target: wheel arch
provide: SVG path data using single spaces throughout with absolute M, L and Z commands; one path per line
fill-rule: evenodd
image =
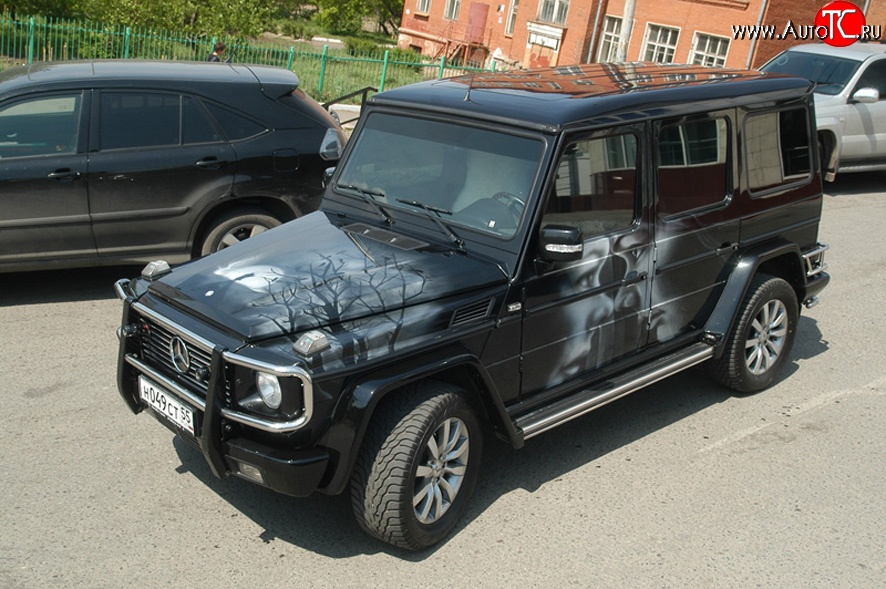
M 217 222 L 223 217 L 236 211 L 251 212 L 258 212 L 271 215 L 276 218 L 282 223 L 289 221 L 301 216 L 301 212 L 295 205 L 278 198 L 267 196 L 257 196 L 253 197 L 241 197 L 219 201 L 214 206 L 207 208 L 199 219 L 195 226 L 190 246 L 191 258 L 200 257 L 200 250 L 204 240 Z
M 755 276 L 759 274 L 765 274 L 784 279 L 791 285 L 799 303 L 802 302 L 806 283 L 801 251 L 797 245 L 783 240 L 779 240 L 752 248 L 739 254 L 729 277 L 712 313 L 705 324 L 704 331 L 706 338 L 715 344 L 715 357 L 719 357 L 724 350 L 726 338 L 736 320 L 744 299 Z
M 433 357 L 423 356 L 389 365 L 362 376 L 348 385 L 337 404 L 331 421 L 333 425 L 320 441 L 320 445 L 329 448 L 338 459 L 336 466 L 321 490 L 329 494 L 337 494 L 346 489 L 358 455 L 369 425 L 377 408 L 387 399 L 403 391 L 408 385 L 425 380 L 438 380 L 457 385 L 466 391 L 470 401 L 481 416 L 481 420 L 491 424 L 498 435 L 508 440 L 516 447 L 522 446 L 522 437 L 517 431 L 507 413 L 494 384 L 477 358 L 471 353 L 457 347 L 436 352 Z

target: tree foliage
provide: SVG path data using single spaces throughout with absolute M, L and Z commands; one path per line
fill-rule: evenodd
M 20 16 L 28 15 L 64 18 L 76 18 L 115 25 L 186 31 L 211 35 L 228 35 L 251 36 L 258 35 L 268 27 L 273 10 L 268 0 L 38 0 L 20 0 L 8 7 Z
M 322 25 L 334 32 L 343 33 L 354 33 L 360 30 L 365 19 L 373 19 L 386 34 L 393 34 L 398 29 L 401 19 L 404 4 L 404 0 L 315 0 L 320 9 L 318 17 Z

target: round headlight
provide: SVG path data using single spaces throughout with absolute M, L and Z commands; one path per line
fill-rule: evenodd
M 256 385 L 260 396 L 263 402 L 271 409 L 277 410 L 282 403 L 282 390 L 278 378 L 274 375 L 258 372 L 256 378 Z

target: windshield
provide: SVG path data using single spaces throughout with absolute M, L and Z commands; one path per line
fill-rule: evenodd
M 852 60 L 829 56 L 795 51 L 787 51 L 760 68 L 767 72 L 781 73 L 799 76 L 808 79 L 817 85 L 814 90 L 818 94 L 835 95 L 841 92 L 859 66 L 860 62 Z
M 519 225 L 538 170 L 544 147 L 543 140 L 459 124 L 374 112 L 367 119 L 337 181 L 336 190 L 365 200 L 369 198 L 385 212 L 396 210 L 428 217 L 437 225 L 469 227 L 502 238 L 512 237 Z M 444 233 L 451 238 L 453 233 L 443 226 Z

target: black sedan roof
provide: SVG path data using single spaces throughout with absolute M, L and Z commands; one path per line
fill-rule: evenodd
M 372 104 L 419 108 L 453 113 L 485 120 L 497 120 L 519 125 L 553 131 L 573 125 L 584 124 L 593 119 L 608 118 L 621 121 L 731 107 L 750 102 L 759 103 L 763 94 L 774 100 L 787 100 L 800 97 L 813 91 L 811 82 L 800 78 L 754 71 L 697 66 L 648 63 L 622 63 L 618 64 L 593 64 L 491 73 L 477 73 L 401 87 L 377 95 L 370 100 Z

